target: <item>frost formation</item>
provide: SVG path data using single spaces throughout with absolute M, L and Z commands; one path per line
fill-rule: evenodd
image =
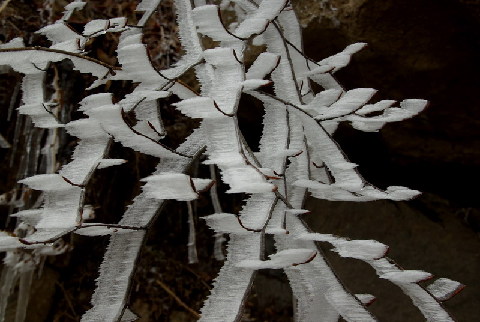
M 79 139 L 71 162 L 57 170 L 54 165 L 57 146 L 49 144 L 50 164 L 48 173 L 25 175 L 18 184 L 41 192 L 41 202 L 28 210 L 16 204 L 17 229 L 11 234 L 0 232 L 0 250 L 7 252 L 1 280 L 0 321 L 5 313 L 7 297 L 19 279 L 20 290 L 28 290 L 33 271 L 45 256 L 58 254 L 66 250 L 59 238 L 71 233 L 93 236 L 110 234 L 110 242 L 101 265 L 91 308 L 83 316 L 82 321 L 132 321 L 136 317 L 125 306 L 139 251 L 152 221 L 165 200 L 193 201 L 214 183 L 210 178 L 193 178 L 186 173 L 190 164 L 202 155 L 206 156 L 204 163 L 220 170 L 221 178 L 215 179 L 228 186 L 228 193 L 247 193 L 248 199 L 239 214 L 223 213 L 214 189 L 212 195 L 216 213 L 203 218 L 218 238 L 216 257 L 222 259 L 220 248 L 224 233 L 229 235 L 226 260 L 201 311 L 201 321 L 237 321 L 241 315 L 243 300 L 248 294 L 256 269 L 284 269 L 297 300 L 296 315 L 298 321 L 337 321 L 340 316 L 347 321 L 375 321 L 374 316 L 364 307 L 375 299 L 370 294 L 351 294 L 344 288 L 314 243 L 328 242 L 340 256 L 358 259 L 372 266 L 379 276 L 397 285 L 409 296 L 428 321 L 453 321 L 440 303 L 463 287 L 460 283 L 441 278 L 425 290 L 418 282 L 432 276 L 424 271 L 404 270 L 385 257 L 388 247 L 374 240 L 350 240 L 343 237 L 309 232 L 300 218 L 305 194 L 328 200 L 368 201 L 380 199 L 405 200 L 415 197 L 419 192 L 395 185 L 382 191 L 365 181 L 332 137 L 340 122 L 347 122 L 360 131 L 378 131 L 385 123 L 400 121 L 420 113 L 428 103 L 424 100 L 407 99 L 399 103 L 389 100 L 371 102 L 376 90 L 369 88 L 344 89 L 334 77 L 335 72 L 346 66 L 353 55 L 367 45 L 363 43 L 352 44 L 341 52 L 317 62 L 305 57 L 302 52 L 300 27 L 288 0 L 248 0 L 222 1 L 218 6 L 203 1 L 175 0 L 179 34 L 185 54 L 175 66 L 159 71 L 153 66 L 142 38 L 142 28 L 159 5 L 160 0 L 142 0 L 136 10 L 143 14 L 135 26 L 122 17 L 106 20 L 91 20 L 80 33 L 69 27 L 68 21 L 75 10 L 82 10 L 85 2 L 76 0 L 66 6 L 63 18 L 39 30 L 51 41 L 51 47 L 25 47 L 19 38 L 0 46 L 0 65 L 6 65 L 23 75 L 22 103 L 17 112 L 30 116 L 35 127 L 48 130 L 50 142 L 63 130 Z M 115 225 L 89 222 L 91 210 L 84 202 L 85 189 L 95 170 L 126 162 L 106 157 L 111 141 L 159 159 L 157 169 L 144 180 L 143 189 Z M 77 108 L 85 116 L 62 125 L 55 111 L 55 103 L 45 97 L 43 88 L 48 65 L 67 59 L 75 69 L 96 78 L 89 90 L 113 80 L 131 80 L 139 85 L 115 104 L 111 93 L 87 94 Z M 174 107 L 186 116 L 201 120 L 200 126 L 175 150 L 167 146 L 161 140 L 166 134 L 156 102 L 171 95 L 181 99 Z M 264 105 L 263 130 L 258 151 L 251 151 L 238 125 L 237 112 L 241 95 L 251 95 Z M 118 66 L 112 66 L 87 56 L 84 47 L 89 40 L 104 33 L 120 33 L 117 51 Z M 266 47 L 247 70 L 245 62 L 245 50 L 254 43 Z M 177 79 L 192 69 L 195 73 L 201 88 L 198 93 Z M 263 240 L 266 234 L 273 235 L 277 252 L 268 259 L 263 258 Z M 137 119 L 134 127 L 126 121 L 126 114 L 134 111 Z M 228 25 L 222 20 L 222 11 L 237 18 Z M 207 35 L 215 44 L 207 48 L 202 40 Z M 312 90 L 312 81 L 323 89 L 317 93 Z M 26 260 L 23 250 L 28 250 L 34 260 Z M 19 303 L 18 322 L 25 318 Z M 2 147 L 10 147 L 6 139 L 0 136 Z

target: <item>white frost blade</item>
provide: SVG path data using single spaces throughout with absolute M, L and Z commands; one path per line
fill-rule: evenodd
M 104 260 L 100 268 L 100 276 L 97 280 L 98 287 L 92 298 L 92 303 L 94 307 L 85 313 L 82 317 L 81 321 L 86 322 L 98 322 L 115 321 L 119 319 L 122 310 L 125 303 L 125 292 L 130 282 L 130 276 L 133 270 L 140 248 L 143 245 L 144 231 L 135 231 L 130 233 L 120 234 L 114 234 L 111 238 L 110 244 L 107 249 Z M 108 287 L 104 286 L 104 282 L 108 283 Z
M 71 189 L 73 186 L 64 180 L 61 175 L 57 174 L 42 174 L 40 175 L 36 175 L 19 181 L 19 182 L 28 186 L 32 189 L 36 190 L 49 191 L 58 191 Z
M 250 233 L 252 234 L 239 236 L 231 235 L 227 248 L 228 255 L 226 261 L 214 283 L 214 287 L 201 310 L 201 319 L 198 321 L 211 322 L 216 322 L 235 321 L 240 314 L 244 299 L 250 287 L 252 281 L 254 270 L 236 267 L 235 263 L 246 259 L 259 258 L 260 254 L 260 234 Z
M 441 301 L 445 301 L 449 299 L 455 295 L 462 290 L 465 286 L 459 282 L 455 281 L 445 278 L 440 278 L 426 288 L 437 300 Z
M 211 38 L 216 41 L 234 42 L 238 41 L 238 39 L 226 31 L 220 19 L 220 15 L 218 7 L 214 5 L 205 5 L 196 8 L 192 10 L 193 16 L 193 20 L 199 32 Z
M 256 11 L 239 25 L 234 32 L 236 36 L 242 38 L 246 38 L 256 34 L 259 34 L 265 30 L 268 24 L 278 16 L 282 9 L 284 9 L 287 3 L 287 0 L 263 0 Z
M 141 181 L 147 182 L 143 188 L 148 196 L 152 198 L 168 200 L 166 199 L 175 199 L 181 201 L 190 201 L 198 198 L 198 195 L 194 189 L 193 183 L 188 175 L 177 173 L 159 173 L 161 174 L 156 174 L 143 179 Z
M 393 282 L 401 284 L 413 283 L 417 283 L 431 278 L 432 276 L 430 273 L 422 271 L 414 270 L 402 270 L 404 271 L 392 272 L 388 272 L 384 274 L 380 275 L 380 278 L 387 279 Z
M 334 103 L 327 109 L 321 114 L 314 118 L 319 119 L 333 118 L 343 116 L 353 112 L 358 109 L 371 99 L 371 97 L 376 93 L 376 89 L 366 88 L 359 88 L 357 89 L 351 90 L 345 93 L 338 101 Z
M 102 125 L 105 130 L 114 137 L 115 140 L 125 146 L 146 154 L 158 157 L 180 158 L 180 156 L 172 151 L 167 149 L 152 139 L 134 132 L 136 131 L 128 126 L 123 119 L 121 109 L 119 105 L 106 105 L 90 110 L 89 114 Z
M 127 160 L 121 159 L 101 159 L 98 163 L 97 169 L 102 169 L 107 168 L 109 167 L 123 164 L 127 162 Z
M 263 79 L 270 73 L 274 70 L 279 63 L 280 59 L 278 55 L 266 52 L 262 52 L 256 59 L 246 74 L 246 79 Z

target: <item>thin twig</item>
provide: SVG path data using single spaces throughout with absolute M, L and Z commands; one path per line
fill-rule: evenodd
M 116 229 L 135 230 L 137 231 L 142 230 L 146 230 L 146 227 L 140 226 L 123 225 L 119 224 L 111 224 L 97 223 L 87 224 L 89 223 L 80 226 L 77 226 L 74 231 L 91 227 L 102 227 Z
M 197 277 L 200 282 L 206 289 L 211 290 L 212 288 L 205 280 L 205 279 L 201 277 L 201 276 L 188 266 L 183 264 L 182 262 L 171 259 L 170 260 L 189 272 L 196 277 Z
M 191 308 L 180 299 L 170 288 L 161 281 L 160 280 L 156 280 L 156 283 L 166 291 L 178 304 L 184 308 L 190 313 L 197 319 L 201 319 L 201 315 Z
M 64 287 L 61 283 L 57 282 L 56 283 L 59 287 L 63 294 L 68 306 L 72 312 L 75 318 L 75 320 L 78 320 L 78 315 L 75 310 L 72 302 L 70 298 L 70 297 L 66 291 Z
M 11 1 L 12 0 L 5 0 L 0 7 L 0 14 L 1 14 Z

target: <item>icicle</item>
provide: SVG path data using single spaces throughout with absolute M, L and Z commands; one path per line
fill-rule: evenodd
M 222 261 L 226 258 L 223 253 L 223 242 L 226 240 L 222 233 L 215 232 L 214 236 L 215 240 L 214 241 L 214 250 L 213 252 L 215 260 Z M 223 213 L 221 206 L 218 196 L 217 183 L 215 183 L 210 190 L 210 195 L 212 202 L 215 214 Z M 211 164 L 209 167 L 211 179 L 215 182 L 217 182 L 217 179 L 215 165 Z
M 190 201 L 187 201 L 188 213 L 188 223 L 189 227 L 188 242 L 187 247 L 188 245 L 188 260 L 189 264 L 199 263 L 198 262 L 198 258 L 197 254 L 196 241 L 195 226 L 193 214 L 193 209 Z
M 30 295 L 32 281 L 33 277 L 34 269 L 32 269 L 27 271 L 20 274 L 20 282 L 18 296 L 17 305 L 16 309 L 15 322 L 21 322 L 25 321 L 26 313 L 28 306 L 29 299 Z
M 222 233 L 215 233 L 214 238 L 214 258 L 219 261 L 221 261 L 225 260 L 225 257 L 223 253 L 223 245 L 226 240 L 226 239 Z
M 7 265 L 4 265 L 1 272 L 0 281 L 0 322 L 4 322 L 8 300 L 13 291 L 17 281 L 18 277 L 18 272 L 12 268 Z
M 11 121 L 11 117 L 13 113 L 14 107 L 17 100 L 17 98 L 21 88 L 21 84 L 19 83 L 18 82 L 15 86 L 14 90 L 10 99 L 10 102 L 8 112 L 7 121 L 9 122 Z M 17 121 L 18 123 L 18 118 L 21 118 L 19 117 L 21 116 L 17 117 Z

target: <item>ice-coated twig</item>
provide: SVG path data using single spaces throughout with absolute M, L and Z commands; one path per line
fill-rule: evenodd
M 354 163 L 350 162 L 332 136 L 340 122 L 348 122 L 356 129 L 369 132 L 379 130 L 385 123 L 400 121 L 420 113 L 428 103 L 422 99 L 406 99 L 397 108 L 392 100 L 373 101 L 376 90 L 369 88 L 344 89 L 333 74 L 347 65 L 352 55 L 365 47 L 364 43 L 351 44 L 340 52 L 317 62 L 303 55 L 300 25 L 287 0 L 245 0 L 223 1 L 217 6 L 205 1 L 175 0 L 179 38 L 184 52 L 177 64 L 164 70 L 156 68 L 142 39 L 144 28 L 160 4 L 160 0 L 142 0 L 136 8 L 140 18 L 136 26 L 129 25 L 126 18 L 94 19 L 85 24 L 81 33 L 71 28 L 67 20 L 86 3 L 77 0 L 67 4 L 62 19 L 39 30 L 52 43 L 50 47 L 25 47 L 19 38 L 0 46 L 0 65 L 6 65 L 23 74 L 21 114 L 31 117 L 33 124 L 23 116 L 18 118 L 12 151 L 14 156 L 23 131 L 28 148 L 19 165 L 19 182 L 13 196 L 3 196 L 21 223 L 14 234 L 0 233 L 0 249 L 9 252 L 5 260 L 21 270 L 3 269 L 1 282 L 0 316 L 2 320 L 8 296 L 19 277 L 22 300 L 26 300 L 34 266 L 41 262 L 36 256 L 33 266 L 27 266 L 13 250 L 24 248 L 19 254 L 59 254 L 67 249 L 61 238 L 72 232 L 87 236 L 110 235 L 110 241 L 101 264 L 91 307 L 82 317 L 82 321 L 131 321 L 136 318 L 126 306 L 137 264 L 147 234 L 161 212 L 165 200 L 187 201 L 189 230 L 188 245 L 188 262 L 197 262 L 194 219 L 191 202 L 210 187 L 214 213 L 203 218 L 215 234 L 214 257 L 223 261 L 222 243 L 227 233 L 226 260 L 201 311 L 200 321 L 239 321 L 256 271 L 260 269 L 284 269 L 296 299 L 295 316 L 298 321 L 337 321 L 340 316 L 347 321 L 375 321 L 373 315 L 364 307 L 373 301 L 373 295 L 349 293 L 328 263 L 315 241 L 329 242 L 340 256 L 356 258 L 369 263 L 384 278 L 399 286 L 430 321 L 451 321 L 450 315 L 439 304 L 463 289 L 461 283 L 440 278 L 426 289 L 417 284 L 431 275 L 422 271 L 404 270 L 384 257 L 387 247 L 379 242 L 351 240 L 330 235 L 311 233 L 301 219 L 306 194 L 325 200 L 364 201 L 381 199 L 406 200 L 418 195 L 417 191 L 395 186 L 381 190 L 366 182 Z M 156 171 L 140 181 L 144 184 L 117 224 L 85 222 L 89 206 L 83 203 L 94 170 L 124 163 L 123 159 L 106 159 L 111 140 L 136 151 L 159 159 Z M 88 90 L 98 87 L 99 94 L 86 94 L 79 107 L 86 117 L 63 123 L 58 106 L 44 94 L 44 83 L 49 70 L 65 59 L 72 61 L 75 70 L 97 78 Z M 173 106 L 185 116 L 199 120 L 199 125 L 177 149 L 167 146 L 163 140 L 168 134 L 157 102 L 172 96 L 179 99 Z M 240 100 L 245 93 L 261 103 L 264 112 L 262 132 L 257 149 L 249 145 L 238 123 Z M 105 33 L 120 33 L 116 55 L 118 67 L 87 56 L 85 50 L 90 40 Z M 245 202 L 239 214 L 223 213 L 216 186 L 222 184 L 228 185 L 227 193 L 245 193 Z M 56 154 L 62 129 L 79 139 L 71 160 L 58 171 Z M 188 170 L 191 163 L 205 155 L 211 179 L 193 178 Z M 135 87 L 131 92 L 118 96 L 101 90 L 109 88 L 111 81 L 132 81 Z M 259 54 L 247 70 L 247 49 L 252 44 L 265 44 L 265 51 Z M 265 235 L 273 235 L 277 252 L 266 259 Z M 23 209 L 31 189 L 41 191 L 33 209 Z M 199 92 L 181 81 L 191 70 L 197 76 Z M 47 167 L 43 174 L 35 171 L 41 157 Z M 18 322 L 24 319 L 25 301 L 17 312 Z M 319 84 L 323 89 L 316 94 L 311 82 Z M 221 14 L 223 10 L 232 10 L 227 19 Z M 44 142 L 42 128 L 50 131 Z

